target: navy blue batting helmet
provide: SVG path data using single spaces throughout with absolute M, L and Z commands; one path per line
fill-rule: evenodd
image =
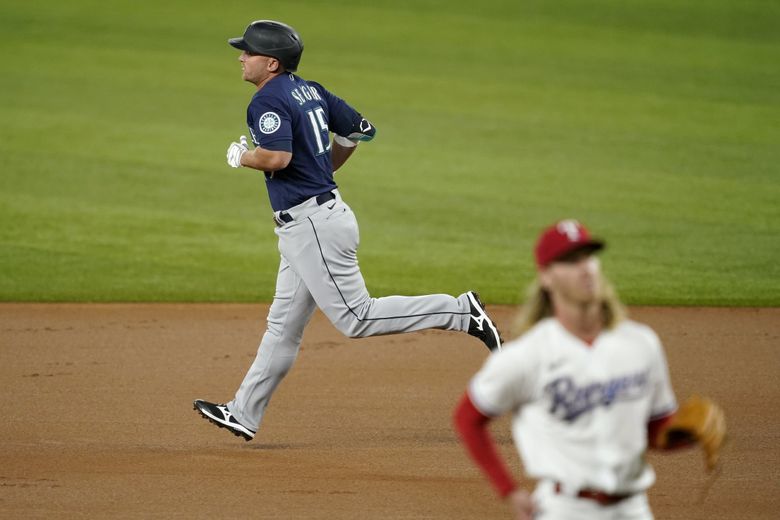
M 287 71 L 296 72 L 303 50 L 303 42 L 297 32 L 291 26 L 277 21 L 267 20 L 259 20 L 251 23 L 247 28 L 242 37 L 228 39 L 229 44 L 238 49 L 254 54 L 269 56 L 277 59 Z

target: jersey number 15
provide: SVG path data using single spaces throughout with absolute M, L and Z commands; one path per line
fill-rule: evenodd
M 331 150 L 331 145 L 329 137 L 329 131 L 327 122 L 325 121 L 324 110 L 321 106 L 315 109 L 306 111 L 308 117 L 312 127 L 318 150 L 316 155 L 320 155 Z

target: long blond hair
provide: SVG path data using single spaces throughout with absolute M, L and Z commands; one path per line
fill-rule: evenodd
M 538 277 L 527 288 L 525 301 L 520 308 L 511 330 L 511 338 L 517 337 L 525 333 L 541 320 L 554 315 L 553 305 L 549 291 L 542 286 Z M 625 307 L 620 300 L 612 284 L 602 275 L 601 279 L 602 289 L 602 307 L 604 326 L 608 329 L 614 328 L 621 321 L 625 319 L 627 314 Z

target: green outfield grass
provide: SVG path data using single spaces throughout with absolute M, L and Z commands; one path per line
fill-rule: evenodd
M 577 217 L 610 242 L 602 262 L 626 301 L 634 304 L 779 305 L 780 295 L 780 4 L 761 0 L 526 1 L 280 2 L 109 2 L 62 0 L 1 3 L 0 21 L 0 301 L 270 301 L 279 258 L 262 174 L 227 167 L 224 149 L 245 130 L 245 107 L 254 90 L 241 81 L 237 53 L 225 43 L 255 18 L 280 18 L 299 29 L 307 46 L 299 73 L 341 94 L 376 124 L 380 133 L 336 175 L 343 194 L 358 216 L 361 228 L 360 266 L 374 296 L 479 290 L 488 303 L 515 303 L 533 275 L 531 247 L 540 229 L 557 218 Z

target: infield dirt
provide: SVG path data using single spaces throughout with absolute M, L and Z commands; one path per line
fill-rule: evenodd
M 265 326 L 266 305 L 0 304 L 0 378 L 3 402 L 0 429 L 0 518 L 152 517 L 165 518 L 245 517 L 250 518 L 509 518 L 508 512 L 464 454 L 450 426 L 453 406 L 488 353 L 480 343 L 467 335 L 437 331 L 355 340 L 343 338 L 318 311 L 307 329 L 298 361 L 275 395 L 257 438 L 249 444 L 207 423 L 192 410 L 192 399 L 229 400 L 251 362 Z M 649 454 L 659 477 L 649 496 L 658 519 L 775 519 L 780 509 L 780 308 L 632 308 L 631 317 L 654 327 L 665 344 L 675 390 L 680 400 L 695 392 L 711 396 L 725 408 L 731 430 L 720 475 L 714 480 L 704 474 L 701 453 L 696 449 L 668 455 Z M 494 423 L 494 433 L 517 475 L 521 468 L 509 436 L 506 418 Z M 490 309 L 502 329 L 507 330 L 515 309 L 497 306 Z

